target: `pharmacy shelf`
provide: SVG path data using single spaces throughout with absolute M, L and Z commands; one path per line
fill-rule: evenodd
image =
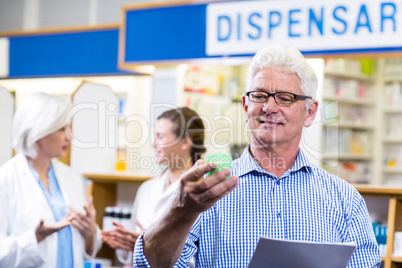
M 325 71 L 325 75 L 327 75 L 345 78 L 350 79 L 354 79 L 362 81 L 371 83 L 375 82 L 375 78 L 374 77 L 358 73 L 350 73 L 345 71 L 335 70 L 327 68 L 325 68 L 324 73 Z
M 322 124 L 328 128 L 335 128 L 346 129 L 363 130 L 374 130 L 374 126 L 368 125 L 362 125 L 350 123 L 342 123 L 340 122 L 336 124 L 335 125 L 333 121 L 328 122 L 328 125 L 325 125 L 325 123 Z
M 357 105 L 362 106 L 373 106 L 374 104 L 375 103 L 371 100 L 361 99 L 353 99 L 340 97 L 332 96 L 324 96 L 323 99 L 324 101 L 329 102 L 337 102 L 341 104 Z
M 324 159 L 329 160 L 349 161 L 353 160 L 358 161 L 366 161 L 374 159 L 372 155 L 362 154 L 325 154 L 321 157 Z
M 402 132 L 397 126 L 401 124 L 400 119 L 402 116 L 402 112 L 401 101 L 402 93 L 398 87 L 400 88 L 402 84 L 402 76 L 386 76 L 384 79 L 384 83 L 383 87 L 386 94 L 382 94 L 384 106 L 382 110 L 383 114 L 383 127 L 381 131 L 383 133 L 382 144 L 382 159 L 387 159 L 391 156 L 395 157 L 397 162 L 402 157 L 401 152 L 398 151 L 398 147 L 402 147 Z M 397 164 L 395 167 L 383 166 L 381 171 L 383 177 L 389 177 L 393 176 L 400 177 L 402 176 L 402 167 Z M 396 257 L 392 256 L 392 262 L 395 264 L 391 267 L 402 267 L 402 257 Z M 402 222 L 399 227 L 398 231 L 402 231 Z M 399 86 L 396 85 L 390 86 L 392 84 L 399 84 Z M 383 129 L 387 130 L 384 133 Z
M 388 174 L 402 174 L 402 169 L 400 168 L 383 168 L 383 173 Z
M 385 110 L 384 108 L 384 113 L 389 114 L 402 114 L 402 109 L 390 108 L 386 108 Z
M 383 141 L 384 143 L 397 144 L 402 144 L 402 138 L 397 138 L 393 139 L 389 138 L 385 138 Z
M 381 169 L 375 170 L 375 166 L 379 161 L 377 145 L 377 122 L 372 119 L 376 118 L 377 108 L 379 104 L 377 97 L 378 89 L 378 68 L 375 69 L 373 75 L 368 75 L 360 73 L 358 68 L 361 63 L 354 59 L 329 59 L 323 69 L 324 81 L 323 85 L 322 98 L 324 105 L 329 105 L 323 108 L 324 119 L 321 125 L 323 133 L 327 132 L 332 135 L 331 139 L 336 139 L 336 130 L 338 134 L 339 149 L 343 148 L 344 145 L 349 145 L 350 148 L 354 148 L 351 143 L 355 141 L 358 142 L 364 142 L 363 148 L 372 148 L 369 150 L 360 150 L 361 154 L 355 153 L 343 153 L 333 154 L 329 153 L 322 156 L 322 160 L 327 161 L 338 161 L 341 163 L 350 162 L 354 162 L 365 168 L 355 170 L 356 176 L 362 176 L 363 170 L 370 169 L 370 183 L 375 183 L 381 180 Z M 342 164 L 334 167 L 333 172 L 337 172 L 344 168 Z M 357 149 L 350 152 L 359 152 Z M 346 150 L 339 150 L 341 152 Z
M 398 76 L 394 76 L 396 77 L 386 77 L 384 80 L 384 82 L 388 84 L 393 83 L 402 83 L 402 77 Z

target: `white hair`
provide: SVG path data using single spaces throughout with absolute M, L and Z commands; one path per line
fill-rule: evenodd
M 55 96 L 40 92 L 36 92 L 26 97 L 18 107 L 15 113 L 13 121 L 13 138 L 12 145 L 17 152 L 21 152 L 25 155 L 31 158 L 37 158 L 37 149 L 36 142 L 40 139 L 62 128 L 70 122 L 66 117 L 68 111 L 71 107 L 71 102 L 62 97 Z
M 274 45 L 263 49 L 257 52 L 253 58 L 249 66 L 246 83 L 246 92 L 250 91 L 253 80 L 256 74 L 264 68 L 274 68 L 284 72 L 294 73 L 299 77 L 300 81 L 301 89 L 304 95 L 309 96 L 315 99 L 318 85 L 318 81 L 317 76 L 314 70 L 301 53 L 296 48 L 289 46 Z M 314 102 L 310 99 L 306 99 L 306 110 Z

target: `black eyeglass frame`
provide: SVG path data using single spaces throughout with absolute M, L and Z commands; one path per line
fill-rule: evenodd
M 251 102 L 258 103 L 266 103 L 269 99 L 272 96 L 277 104 L 283 106 L 288 106 L 292 104 L 298 100 L 299 99 L 312 99 L 312 97 L 304 95 L 300 95 L 288 92 L 280 92 L 270 93 L 263 91 L 248 91 L 250 92 L 246 92 L 245 94 L 249 99 Z M 291 102 L 285 103 L 278 103 L 276 96 L 278 94 L 286 94 L 291 95 L 293 96 L 293 100 Z M 267 100 L 259 102 L 257 101 L 252 101 L 249 95 L 252 93 L 262 93 L 267 95 Z

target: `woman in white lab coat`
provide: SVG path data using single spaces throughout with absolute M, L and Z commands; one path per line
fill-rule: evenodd
M 161 176 L 152 179 L 143 183 L 137 192 L 135 200 L 132 209 L 132 229 L 128 230 L 118 223 L 114 223 L 116 229 L 109 231 L 102 231 L 102 239 L 111 247 L 117 249 L 116 253 L 120 262 L 127 264 L 132 264 L 132 253 L 134 246 L 136 240 L 141 233 L 152 224 L 157 221 L 164 211 L 179 185 L 179 181 L 181 174 L 192 167 L 205 151 L 204 142 L 204 126 L 202 121 L 198 114 L 189 108 L 184 107 L 167 111 L 160 115 L 155 125 L 155 137 L 152 145 L 155 151 L 155 159 L 157 164 L 166 167 Z
M 65 156 L 71 137 L 70 120 L 66 118 L 67 113 L 71 107 L 69 101 L 61 97 L 53 96 L 43 93 L 34 93 L 24 99 L 16 111 L 13 123 L 13 147 L 19 153 L 0 168 L 0 267 L 62 267 L 75 268 L 84 266 L 84 259 L 95 255 L 101 246 L 100 231 L 95 222 L 96 212 L 93 205 L 91 196 L 86 202 L 83 178 L 66 165 L 56 160 Z

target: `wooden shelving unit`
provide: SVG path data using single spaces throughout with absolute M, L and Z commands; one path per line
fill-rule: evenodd
M 384 261 L 384 268 L 397 268 L 402 267 L 402 257 L 393 256 L 394 238 L 394 233 L 397 231 L 402 231 L 402 188 L 393 188 L 382 186 L 355 185 L 356 189 L 360 192 L 362 196 L 369 196 L 380 197 L 389 199 L 388 212 L 387 240 L 386 251 L 386 256 L 382 256 L 382 260 Z
M 114 206 L 116 203 L 116 191 L 117 183 L 141 183 L 151 178 L 151 176 L 143 175 L 135 175 L 122 173 L 120 174 L 84 174 L 84 178 L 85 177 L 92 181 L 92 195 L 94 199 L 94 205 L 97 212 L 96 220 L 99 226 L 102 227 L 102 223 L 103 213 L 107 206 Z
M 151 176 L 147 175 L 136 175 L 124 173 L 117 173 L 115 174 L 84 174 L 84 178 L 85 177 L 92 181 L 92 189 L 88 192 L 93 195 L 94 201 L 94 206 L 97 212 L 96 217 L 96 221 L 98 225 L 102 228 L 102 222 L 104 211 L 107 206 L 115 206 L 117 198 L 117 183 L 141 183 L 151 178 Z M 114 250 L 104 244 L 101 249 L 97 256 L 114 260 L 115 256 Z

